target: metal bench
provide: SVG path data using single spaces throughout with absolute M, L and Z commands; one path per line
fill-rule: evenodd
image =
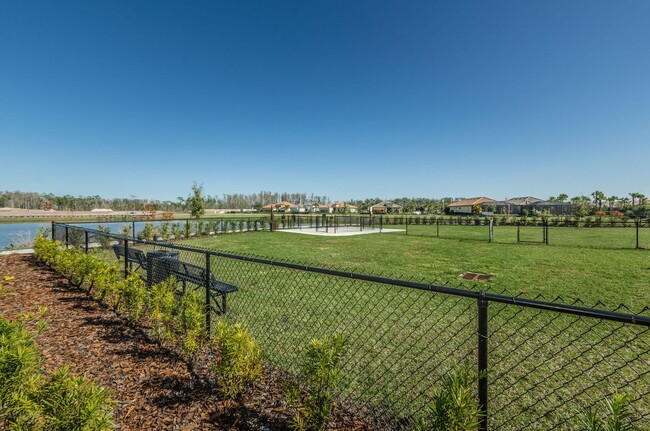
M 132 270 L 132 265 L 135 264 L 139 265 L 139 267 L 146 270 L 147 266 L 147 258 L 145 254 L 142 250 L 132 247 L 128 247 L 126 254 L 129 254 L 125 256 L 125 246 L 120 244 L 113 244 L 112 247 L 115 253 L 118 260 L 124 257 L 129 264 L 129 269 Z
M 169 257 L 165 257 L 160 260 L 165 271 L 167 277 L 174 276 L 176 280 L 182 283 L 184 293 L 187 283 L 191 283 L 200 286 L 205 286 L 206 282 L 206 268 L 201 266 L 190 264 L 177 259 Z M 237 291 L 239 287 L 217 280 L 210 271 L 209 274 L 209 287 L 211 294 L 210 296 L 216 305 L 219 314 L 224 314 L 227 310 L 226 296 L 230 293 Z M 220 304 L 216 297 L 211 293 L 215 293 L 222 299 Z

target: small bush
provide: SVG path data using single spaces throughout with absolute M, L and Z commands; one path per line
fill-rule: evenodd
M 100 248 L 105 249 L 111 248 L 110 247 L 112 239 L 111 237 L 103 235 L 97 235 L 97 240 L 99 241 L 100 247 Z M 111 234 L 110 227 L 107 226 L 97 225 L 97 230 L 105 234 Z
M 131 325 L 135 325 L 139 322 L 145 311 L 145 304 L 149 296 L 145 282 L 136 273 L 130 273 L 126 279 L 118 283 L 117 288 L 119 298 L 117 302 L 118 309 L 126 315 L 128 321 Z
M 97 386 L 83 377 L 73 376 L 67 368 L 63 368 L 51 374 L 48 381 L 43 384 L 38 391 L 36 397 L 41 408 L 44 421 L 42 429 L 46 431 L 98 431 L 114 429 L 111 413 L 111 402 L 105 389 Z
M 190 359 L 190 366 L 196 354 L 204 343 L 206 339 L 205 314 L 205 306 L 203 300 L 203 296 L 197 291 L 186 291 L 183 295 L 180 306 L 180 311 L 176 317 L 178 322 L 177 327 L 181 328 L 182 338 L 181 352 L 185 358 Z
M 152 286 L 148 302 L 148 317 L 151 328 L 151 335 L 153 339 L 160 343 L 162 342 L 175 340 L 175 332 L 173 327 L 174 315 L 177 303 L 175 293 L 176 285 L 176 281 L 174 277 L 170 277 L 166 280 Z
M 436 388 L 433 394 L 433 399 L 426 409 L 425 415 L 417 420 L 415 429 L 419 431 L 429 430 L 452 431 L 471 431 L 478 430 L 482 415 L 478 401 L 473 394 L 478 378 L 476 374 L 467 363 L 462 365 L 455 365 L 449 373 L 443 376 L 440 387 Z
M 593 409 L 587 410 L 583 416 L 581 431 L 634 431 L 635 429 L 630 423 L 630 414 L 627 409 L 628 402 L 625 396 L 621 394 L 617 394 L 604 400 L 603 407 L 603 413 Z
M 217 323 L 212 344 L 219 356 L 217 363 L 212 368 L 218 384 L 221 386 L 223 394 L 228 397 L 236 397 L 248 386 L 252 385 L 261 375 L 261 350 L 259 346 L 249 333 L 246 326 L 242 324 L 229 325 L 221 321 Z
M 325 429 L 330 416 L 333 405 L 335 392 L 340 378 L 340 372 L 341 360 L 346 351 L 345 347 L 346 341 L 342 335 L 336 334 L 325 338 L 312 340 L 308 346 L 303 364 L 303 375 L 307 388 L 307 394 L 300 400 L 295 400 L 298 404 L 298 409 L 292 423 L 292 428 L 299 431 L 319 431 Z
M 23 322 L 11 322 L 0 318 L 0 422 L 5 424 L 8 429 L 27 430 L 35 428 L 38 418 L 38 410 L 31 396 L 36 390 L 41 377 L 40 364 L 40 356 L 34 341 Z

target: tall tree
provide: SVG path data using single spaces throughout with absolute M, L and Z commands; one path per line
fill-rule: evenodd
M 199 218 L 205 214 L 205 201 L 203 197 L 203 186 L 199 186 L 195 181 L 192 187 L 192 193 L 188 199 L 187 204 L 190 210 L 191 217 Z

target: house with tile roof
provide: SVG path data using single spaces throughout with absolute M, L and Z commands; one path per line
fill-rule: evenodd
M 399 212 L 403 210 L 403 207 L 393 202 L 389 201 L 383 201 L 379 203 L 370 207 L 370 211 L 374 214 L 384 214 L 388 213 Z
M 474 212 L 474 208 L 478 205 L 485 209 L 486 205 L 487 206 L 498 202 L 490 198 L 484 197 L 473 197 L 475 198 L 463 199 L 459 200 L 453 203 L 448 206 L 449 213 L 456 214 L 471 214 Z

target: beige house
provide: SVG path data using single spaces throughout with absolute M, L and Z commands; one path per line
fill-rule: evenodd
M 488 205 L 496 203 L 498 201 L 485 197 L 476 197 L 474 198 L 464 199 L 454 202 L 449 205 L 449 214 L 472 214 L 477 204 L 484 208 Z

